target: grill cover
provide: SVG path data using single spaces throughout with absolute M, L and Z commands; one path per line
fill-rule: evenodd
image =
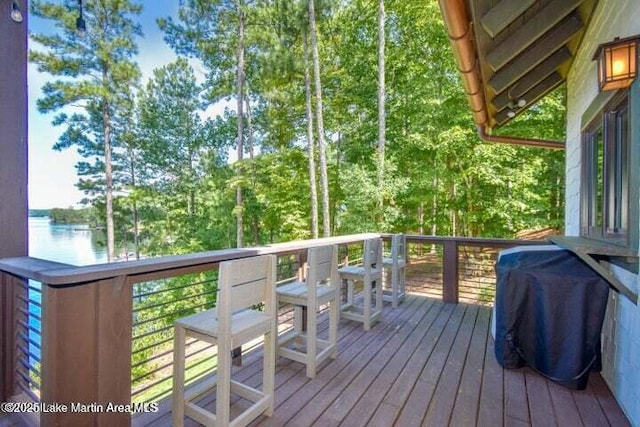
M 497 360 L 504 368 L 519 368 L 526 365 L 557 383 L 573 389 L 584 389 L 587 384 L 589 372 L 601 370 L 601 344 L 600 335 L 605 313 L 609 289 L 608 283 L 571 251 L 546 248 L 539 250 L 528 247 L 522 250 L 513 248 L 501 254 L 496 265 L 497 283 L 496 287 L 495 318 L 496 323 L 495 352 Z

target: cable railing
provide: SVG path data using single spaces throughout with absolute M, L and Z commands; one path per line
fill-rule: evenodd
M 16 338 L 17 361 L 15 373 L 16 385 L 20 390 L 32 399 L 37 400 L 40 396 L 41 374 L 41 336 L 42 314 L 42 297 L 41 284 L 32 280 L 19 282 L 17 287 L 15 311 L 16 315 Z
M 408 264 L 406 274 L 407 291 L 455 303 L 459 302 L 482 305 L 493 305 L 495 294 L 495 264 L 500 250 L 517 245 L 543 244 L 543 241 L 452 237 L 407 235 Z
M 57 402 L 60 395 L 71 402 L 74 398 L 126 404 L 134 402 L 160 402 L 170 395 L 172 387 L 173 352 L 173 323 L 178 318 L 215 307 L 217 295 L 217 267 L 223 261 L 264 254 L 278 255 L 277 281 L 283 283 L 299 276 L 309 247 L 338 243 L 341 263 L 354 263 L 361 259 L 363 240 L 381 235 L 364 234 L 277 244 L 264 247 L 228 250 L 84 267 L 73 267 L 30 258 L 0 260 L 0 276 L 12 290 L 11 312 L 3 305 L 0 315 L 13 330 L 3 331 L 3 346 L 13 349 L 15 357 L 2 359 L 2 372 L 12 372 L 0 378 L 4 401 L 13 398 Z M 469 302 L 491 304 L 495 290 L 493 266 L 499 249 L 524 242 L 513 240 L 475 239 L 429 236 L 407 236 L 408 252 L 407 291 L 443 299 L 447 302 Z M 187 383 L 197 382 L 213 370 L 216 363 L 215 347 L 201 343 L 187 342 Z M 40 421 L 65 425 L 65 414 L 40 413 Z M 130 414 L 101 415 L 110 424 L 124 423 Z M 286 327 L 291 327 L 292 310 L 288 308 L 280 313 Z M 260 346 L 256 343 L 241 349 L 245 354 Z M 48 313 L 46 322 L 42 322 L 43 309 Z M 25 279 L 39 280 L 43 285 Z
M 215 306 L 217 295 L 217 270 L 203 272 L 133 284 L 132 354 L 131 359 L 132 402 L 148 402 L 157 401 L 169 395 L 171 390 L 173 335 L 173 324 L 175 320 Z M 204 351 L 213 346 L 195 347 L 190 344 L 187 348 L 187 378 L 193 381 L 205 375 L 212 370 L 211 363 L 206 363 Z
M 132 382 L 131 402 L 157 402 L 169 396 L 172 390 L 173 348 L 173 325 L 176 319 L 215 307 L 217 292 L 217 269 L 197 273 L 133 284 L 132 356 L 131 360 Z M 216 347 L 189 338 L 186 345 L 185 376 L 187 386 L 195 383 L 215 371 L 216 364 Z M 278 254 L 276 278 L 278 284 L 286 283 L 298 277 L 304 250 L 292 253 Z M 291 306 L 285 306 L 279 310 L 279 324 L 283 333 L 292 327 L 293 310 Z M 356 259 L 362 252 L 361 245 L 340 245 L 343 258 Z

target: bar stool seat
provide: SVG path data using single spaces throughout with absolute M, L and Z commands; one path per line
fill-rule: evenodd
M 378 321 L 382 315 L 383 294 L 382 287 L 382 240 L 379 238 L 365 240 L 364 244 L 363 263 L 359 266 L 347 266 L 343 267 L 338 270 L 342 282 L 347 284 L 347 302 L 341 306 L 341 317 L 347 319 L 362 322 L 364 330 L 368 331 L 374 322 Z M 354 295 L 356 282 L 363 282 L 362 289 L 363 302 L 360 304 L 356 301 Z M 372 309 L 373 295 L 373 289 L 375 286 L 375 304 Z
M 294 305 L 294 328 L 279 338 L 278 345 L 278 355 L 305 364 L 307 377 L 314 378 L 316 374 L 317 366 L 328 358 L 335 358 L 337 353 L 337 327 L 339 319 L 338 283 L 337 264 L 337 246 L 331 246 L 309 248 L 307 256 L 308 263 L 305 281 L 296 281 L 277 287 L 277 302 Z M 318 314 L 321 306 L 329 303 L 329 324 L 328 339 L 320 339 L 317 332 Z M 306 319 L 306 329 L 302 326 Z M 300 348 L 300 343 L 304 344 L 304 349 Z
M 173 392 L 173 427 L 183 426 L 185 415 L 205 425 L 244 427 L 261 414 L 272 415 L 274 404 L 276 317 L 275 280 L 275 255 L 262 256 L 220 263 L 218 307 L 201 312 L 179 319 L 175 322 Z M 257 389 L 231 379 L 231 350 L 258 338 L 264 338 L 263 374 L 262 389 Z M 187 337 L 217 345 L 217 374 L 193 387 L 185 390 L 185 358 Z M 253 403 L 231 421 L 230 417 L 230 406 L 231 391 Z M 192 402 L 206 392 L 216 388 L 216 413 L 212 413 Z M 264 312 L 251 308 L 264 302 Z

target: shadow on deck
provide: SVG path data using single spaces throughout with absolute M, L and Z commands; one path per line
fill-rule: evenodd
M 407 426 L 411 425 L 496 426 L 554 425 L 569 426 L 597 425 L 625 426 L 629 423 L 599 374 L 592 374 L 586 391 L 573 391 L 556 385 L 529 369 L 504 370 L 496 363 L 490 331 L 491 308 L 470 304 L 446 304 L 439 300 L 414 293 L 394 311 L 386 305 L 383 319 L 368 334 L 363 331 L 361 324 L 342 319 L 339 328 L 339 351 L 337 359 L 322 364 L 315 379 L 306 378 L 303 365 L 283 358 L 277 358 L 276 385 L 276 409 L 272 418 L 260 417 L 251 425 L 262 426 Z M 244 355 L 243 367 L 234 367 L 234 377 L 258 385 L 261 381 L 261 359 L 258 351 Z M 170 405 L 165 401 L 158 413 L 141 415 L 134 419 L 134 425 L 171 426 Z M 210 410 L 215 407 L 214 395 L 203 397 L 202 401 Z M 234 404 L 236 411 L 248 403 L 239 399 Z M 200 425 L 188 419 L 185 426 Z

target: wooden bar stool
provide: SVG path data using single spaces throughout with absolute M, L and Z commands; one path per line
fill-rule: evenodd
M 365 331 L 370 330 L 372 324 L 381 318 L 383 306 L 382 277 L 383 266 L 382 259 L 382 238 L 371 239 L 365 240 L 364 244 L 363 263 L 361 266 L 346 266 L 338 270 L 341 280 L 347 284 L 347 302 L 341 306 L 341 317 L 351 320 L 362 322 Z M 357 304 L 354 298 L 354 286 L 357 281 L 363 282 L 362 296 L 363 294 L 363 301 L 362 305 Z M 373 286 L 375 286 L 375 305 L 372 309 L 372 304 Z
M 274 405 L 275 345 L 277 334 L 275 284 L 276 256 L 268 255 L 224 262 L 220 264 L 218 284 L 219 289 L 217 307 L 175 321 L 173 392 L 173 426 L 183 426 L 185 415 L 205 425 L 228 426 L 244 426 L 263 413 L 272 416 Z M 257 338 L 264 337 L 263 378 L 262 391 L 231 379 L 231 350 Z M 187 336 L 217 345 L 217 372 L 214 378 L 185 390 L 185 347 Z M 197 405 L 192 401 L 214 387 L 216 391 L 216 414 L 212 413 Z M 230 399 L 232 392 L 254 403 L 230 421 Z M 251 308 L 264 303 L 264 311 Z
M 305 280 L 292 282 L 278 287 L 276 291 L 278 302 L 295 305 L 294 329 L 281 337 L 278 343 L 278 355 L 288 358 L 306 365 L 306 374 L 310 379 L 315 377 L 317 366 L 329 357 L 335 358 L 337 351 L 337 327 L 339 319 L 338 279 L 337 260 L 337 245 L 309 248 L 307 256 L 307 272 Z M 329 303 L 329 325 L 328 340 L 318 338 L 317 333 L 318 313 L 320 306 Z M 298 349 L 295 345 L 299 339 L 306 343 L 304 351 Z M 301 330 L 302 317 L 306 311 L 306 331 Z
M 383 276 L 385 280 L 385 285 L 383 289 L 384 294 L 383 299 L 392 303 L 392 307 L 396 308 L 401 301 L 405 299 L 406 295 L 406 236 L 402 234 L 394 234 L 391 240 L 391 257 L 383 257 L 383 266 L 385 269 Z M 388 273 L 390 269 L 391 275 L 391 289 L 388 288 Z

